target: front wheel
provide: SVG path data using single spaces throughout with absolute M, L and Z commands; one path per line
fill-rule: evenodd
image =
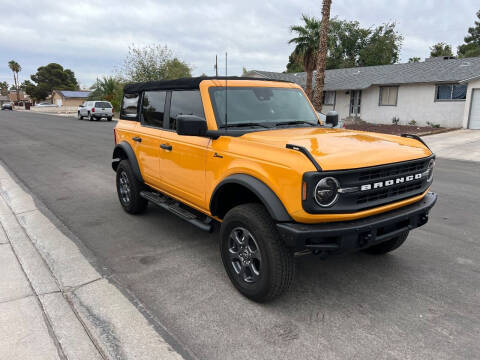
M 364 252 L 375 255 L 380 255 L 385 254 L 394 250 L 400 247 L 406 240 L 409 234 L 409 231 L 405 231 L 405 232 L 398 236 L 386 241 L 363 250 Z
M 240 293 L 254 301 L 261 302 L 269 301 L 283 294 L 291 285 L 293 281 L 295 270 L 293 251 L 287 248 L 280 238 L 272 218 L 262 205 L 255 203 L 238 205 L 228 212 L 222 222 L 220 233 L 220 248 L 222 260 L 229 278 Z
M 94 118 L 91 113 L 88 113 L 88 120 L 90 121 L 94 121 Z
M 143 212 L 146 208 L 148 204 L 148 201 L 140 196 L 140 193 L 144 186 L 135 176 L 128 161 L 129 160 L 121 160 L 117 167 L 116 178 L 117 193 L 120 203 L 125 211 L 131 214 L 137 214 Z
M 80 120 L 84 119 L 83 118 L 83 117 L 78 110 L 77 118 Z

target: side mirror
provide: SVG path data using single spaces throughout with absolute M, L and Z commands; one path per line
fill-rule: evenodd
M 331 126 L 332 128 L 337 126 L 338 124 L 338 113 L 335 111 L 329 111 L 326 115 L 326 124 L 331 124 Z
M 178 135 L 193 136 L 206 136 L 207 132 L 207 124 L 205 119 L 194 115 L 178 115 L 176 119 L 176 131 Z

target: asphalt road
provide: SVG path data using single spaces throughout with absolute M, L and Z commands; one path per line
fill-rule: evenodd
M 272 303 L 260 305 L 243 298 L 231 285 L 221 265 L 216 234 L 206 234 L 152 205 L 143 216 L 131 216 L 122 211 L 116 197 L 113 172 L 110 166 L 114 123 L 80 121 L 72 118 L 26 113 L 1 111 L 0 116 L 0 158 L 94 255 L 98 266 L 107 269 L 173 334 L 199 359 L 245 359 L 476 359 L 480 358 L 480 163 L 438 159 L 434 187 L 440 196 L 428 225 L 411 233 L 408 241 L 394 253 L 381 257 L 356 254 L 322 260 L 314 256 L 297 258 L 298 273 L 294 287 L 287 295 Z

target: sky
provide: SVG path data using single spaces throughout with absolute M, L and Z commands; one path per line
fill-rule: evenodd
M 74 72 L 82 88 L 87 88 L 92 85 L 97 77 L 113 75 L 121 65 L 131 45 L 141 46 L 155 44 L 165 45 L 193 68 L 193 75 L 214 75 L 215 54 L 219 54 L 219 73 L 223 75 L 225 71 L 224 56 L 228 52 L 228 75 L 241 75 L 243 66 L 249 70 L 284 71 L 294 45 L 287 44 L 292 35 L 289 29 L 291 25 L 300 24 L 302 14 L 321 18 L 321 0 L 261 0 L 222 1 L 198 0 L 155 1 L 105 0 L 101 1 L 85 0 L 68 1 L 50 0 L 0 0 L 0 9 L 3 9 L 0 24 L 0 80 L 13 84 L 13 76 L 7 65 L 8 61 L 14 59 L 22 66 L 20 81 L 29 79 L 38 67 L 53 62 L 58 63 Z M 451 44 L 454 50 L 462 42 L 468 28 L 473 25 L 476 13 L 480 8 L 479 0 L 458 0 L 454 1 L 438 0 L 332 0 L 331 16 L 342 19 L 359 21 L 362 26 L 371 27 L 387 22 L 396 22 L 398 31 L 404 36 L 400 62 L 406 62 L 411 56 L 428 57 L 430 45 L 441 41 Z

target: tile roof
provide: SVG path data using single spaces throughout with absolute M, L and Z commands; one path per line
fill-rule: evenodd
M 92 91 L 78 91 L 60 90 L 53 90 L 61 94 L 66 98 L 83 98 L 87 99 L 91 92 Z
M 326 70 L 325 90 L 339 90 L 364 89 L 374 85 L 445 82 L 459 82 L 465 80 L 472 79 L 480 76 L 480 57 L 471 57 L 473 58 L 453 59 L 449 59 L 445 60 L 442 58 L 429 59 L 424 62 L 374 66 Z M 306 73 L 280 73 L 254 70 L 249 74 L 253 74 L 271 79 L 292 81 L 304 87 L 306 83 Z

